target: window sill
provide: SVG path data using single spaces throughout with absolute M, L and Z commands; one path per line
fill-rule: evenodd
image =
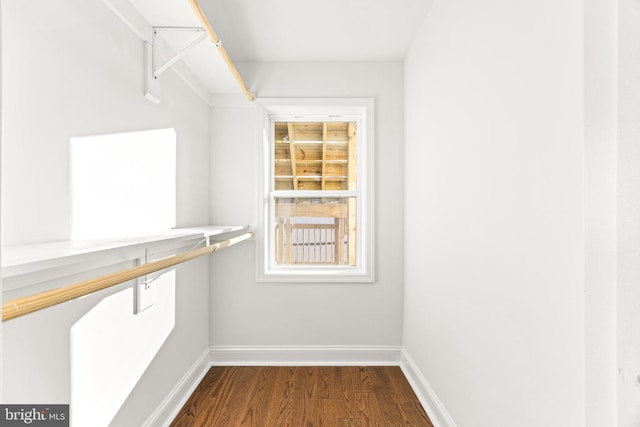
M 352 267 L 335 265 L 337 266 L 322 266 L 319 268 L 316 266 L 302 266 L 273 268 L 268 271 L 262 271 L 257 280 L 259 283 L 373 283 L 375 280 L 373 274 L 367 274 L 364 269 Z

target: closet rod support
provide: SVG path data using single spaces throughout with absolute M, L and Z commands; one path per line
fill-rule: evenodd
M 196 27 L 153 27 L 153 37 L 154 41 L 152 45 L 153 52 L 152 52 L 154 67 L 153 74 L 153 78 L 157 78 L 183 56 L 192 49 L 207 38 L 208 36 L 204 28 Z M 198 32 L 203 33 L 195 39 L 163 64 L 156 69 L 155 66 L 160 57 L 158 51 L 156 40 L 159 32 L 165 32 L 163 31 L 190 32 Z

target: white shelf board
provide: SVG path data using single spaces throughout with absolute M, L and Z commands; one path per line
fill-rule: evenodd
M 196 227 L 178 228 L 159 233 L 130 237 L 110 239 L 66 241 L 2 247 L 2 278 L 6 278 L 82 262 L 86 259 L 98 256 L 110 256 L 118 252 L 136 252 L 150 246 L 161 244 L 178 244 L 182 241 L 218 236 L 223 239 L 232 234 L 248 230 L 248 226 L 205 225 Z

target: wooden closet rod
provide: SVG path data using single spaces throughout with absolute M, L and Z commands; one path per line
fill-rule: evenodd
M 188 0 L 198 18 L 207 32 L 211 40 L 216 46 L 224 61 L 230 70 L 249 101 L 254 101 L 254 97 L 247 87 L 240 74 L 226 51 L 219 38 L 200 7 L 196 0 Z
M 2 305 L 2 320 L 6 321 L 15 318 L 78 298 L 140 277 L 173 266 L 236 244 L 251 238 L 254 232 L 247 233 L 204 247 L 192 250 L 173 256 L 98 277 L 60 288 L 54 289 L 36 294 L 7 301 Z

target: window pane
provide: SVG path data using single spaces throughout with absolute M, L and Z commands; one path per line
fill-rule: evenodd
M 274 223 L 275 231 L 275 263 L 281 265 L 304 264 L 317 264 L 356 265 L 356 201 L 354 196 L 344 198 L 276 198 Z
M 357 139 L 355 122 L 275 122 L 274 131 L 274 190 L 356 190 L 356 153 Z

